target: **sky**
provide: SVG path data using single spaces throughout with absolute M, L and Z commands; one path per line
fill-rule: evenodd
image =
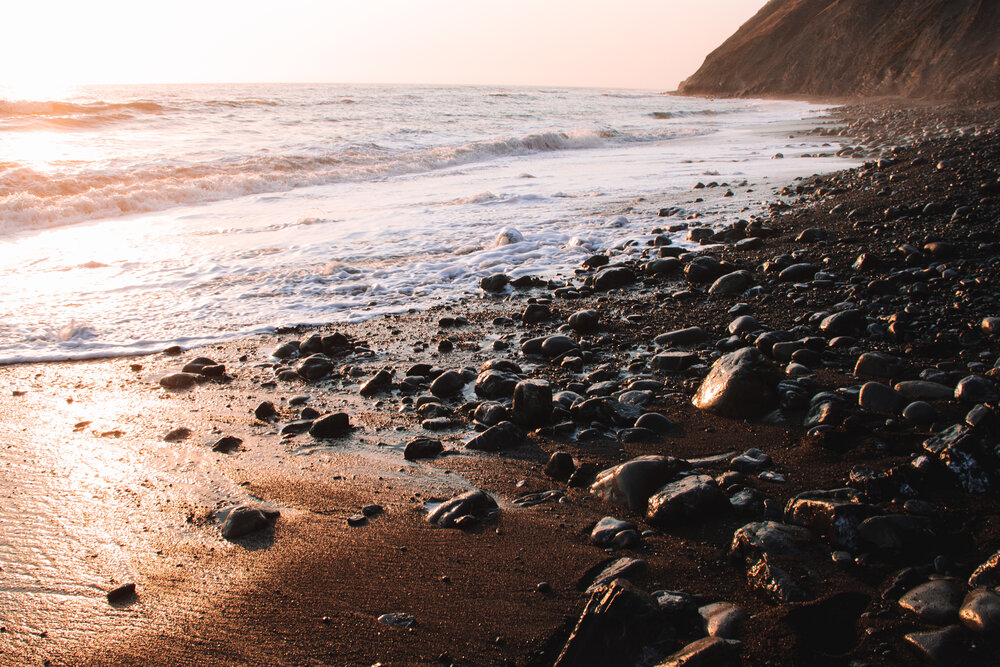
M 765 0 L 245 0 L 35 0 L 7 4 L 0 28 L 0 86 L 21 87 L 100 83 L 322 82 L 339 83 L 410 83 L 587 86 L 670 90 L 699 67 L 704 57 L 765 4 Z

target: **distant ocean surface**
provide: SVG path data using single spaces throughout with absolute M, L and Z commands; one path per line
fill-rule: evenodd
M 699 180 L 786 179 L 845 166 L 841 159 L 769 160 L 774 153 L 815 152 L 817 144 L 788 144 L 782 126 L 820 113 L 822 108 L 795 102 L 691 99 L 640 91 L 469 87 L 318 85 L 98 86 L 76 89 L 58 99 L 23 99 L 0 88 L 0 281 L 0 363 L 146 353 L 174 344 L 190 346 L 269 330 L 277 326 L 354 320 L 428 306 L 474 290 L 479 278 L 490 273 L 568 275 L 584 256 L 642 237 L 656 223 L 654 202 L 617 217 L 640 197 L 677 198 Z M 495 242 L 503 230 L 514 243 Z

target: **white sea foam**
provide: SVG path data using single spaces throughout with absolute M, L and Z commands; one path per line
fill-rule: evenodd
M 0 171 L 0 277 L 7 287 L 0 305 L 0 362 L 144 353 L 175 344 L 189 347 L 288 325 L 352 321 L 444 302 L 475 290 L 478 279 L 498 270 L 515 275 L 571 276 L 583 257 L 592 252 L 635 253 L 657 224 L 658 205 L 691 204 L 690 186 L 710 170 L 718 182 L 750 180 L 762 198 L 770 185 L 783 185 L 793 177 L 846 165 L 833 159 L 771 161 L 770 155 L 824 152 L 816 141 L 790 145 L 782 126 L 817 110 L 800 103 L 695 100 L 642 93 L 569 90 L 500 91 L 470 88 L 248 86 L 244 87 L 103 89 L 65 104 L 0 107 L 0 138 L 8 147 Z M 33 132 L 7 127 L 25 117 L 125 115 L 111 128 Z M 706 223 L 744 215 L 745 197 L 699 205 Z

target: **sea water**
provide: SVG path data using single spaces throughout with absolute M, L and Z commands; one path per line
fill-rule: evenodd
M 845 167 L 820 138 L 789 140 L 785 127 L 823 114 L 824 108 L 797 102 L 684 98 L 647 91 L 472 87 L 352 85 L 219 85 L 84 87 L 52 99 L 28 100 L 0 92 L 0 363 L 147 353 L 175 344 L 189 347 L 293 325 L 357 320 L 444 302 L 475 291 L 479 278 L 490 274 L 566 276 L 589 254 L 622 247 L 630 239 L 642 240 L 660 223 L 656 209 L 688 196 L 697 181 L 781 185 L 795 177 Z M 713 208 L 704 220 L 717 225 L 745 215 L 746 197 L 736 197 L 731 205 Z M 771 191 L 758 187 L 754 196 L 763 202 Z

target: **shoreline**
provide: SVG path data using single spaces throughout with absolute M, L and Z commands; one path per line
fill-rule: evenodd
M 800 660 L 905 664 L 911 630 L 935 630 L 939 626 L 914 620 L 892 602 L 883 602 L 880 591 L 893 572 L 945 558 L 941 574 L 966 577 L 1000 546 L 992 504 L 986 499 L 941 485 L 919 489 L 943 530 L 939 553 L 853 555 L 852 566 L 820 558 L 788 567 L 816 601 L 866 599 L 854 614 L 856 645 L 821 646 L 786 620 L 794 610 L 831 608 L 794 602 L 773 603 L 748 588 L 745 570 L 731 564 L 726 556 L 733 532 L 747 522 L 772 518 L 799 492 L 842 486 L 856 465 L 905 468 L 929 434 L 960 420 L 966 408 L 958 401 L 932 401 L 938 420 L 923 425 L 857 406 L 811 435 L 802 427 L 803 408 L 788 409 L 784 424 L 715 416 L 690 405 L 693 394 L 716 357 L 750 339 L 719 344 L 728 337 L 729 309 L 740 301 L 768 329 L 824 338 L 811 315 L 848 299 L 861 307 L 882 333 L 860 332 L 854 346 L 795 349 L 818 391 L 860 384 L 852 372 L 858 355 L 872 350 L 906 358 L 900 377 L 953 359 L 959 334 L 938 343 L 930 313 L 912 313 L 897 339 L 887 320 L 893 308 L 921 304 L 939 294 L 967 302 L 971 311 L 989 308 L 975 263 L 993 241 L 988 223 L 998 213 L 995 194 L 977 195 L 975 165 L 962 151 L 989 138 L 965 135 L 927 148 L 901 148 L 884 166 L 867 166 L 790 185 L 761 225 L 772 229 L 756 248 L 736 248 L 741 230 L 722 231 L 721 245 L 707 252 L 751 273 L 758 296 L 707 294 L 708 282 L 684 281 L 679 266 L 627 263 L 639 280 L 605 291 L 581 294 L 582 272 L 573 282 L 575 295 L 562 285 L 539 284 L 498 298 L 467 300 L 403 316 L 301 329 L 186 352 L 180 357 L 119 358 L 6 366 L 5 389 L 13 395 L 0 414 L 6 424 L 23 424 L 15 440 L 41 452 L 87 443 L 88 465 L 60 458 L 67 479 L 94 477 L 94 472 L 123 461 L 135 462 L 87 489 L 98 506 L 66 519 L 71 527 L 105 514 L 126 518 L 109 520 L 86 546 L 118 542 L 119 554 L 97 553 L 68 628 L 33 626 L 1 617 L 4 641 L 59 664 L 143 664 L 150 661 L 254 664 L 554 664 L 589 597 L 581 589 L 588 571 L 609 557 L 640 557 L 647 567 L 634 580 L 643 590 L 686 590 L 702 602 L 734 602 L 746 611 L 746 630 L 740 633 L 743 664 L 804 664 Z M 398 386 L 408 367 L 421 362 L 444 369 L 474 368 L 500 357 L 520 366 L 522 376 L 547 380 L 554 390 L 618 382 L 616 394 L 638 380 L 659 382 L 646 411 L 666 415 L 678 427 L 650 441 L 620 436 L 624 425 L 567 411 L 501 454 L 468 452 L 463 443 L 475 434 L 471 378 L 463 393 L 440 401 L 454 425 L 439 431 L 423 428 L 413 407 L 430 382 L 413 382 L 414 391 L 381 392 L 367 399 L 359 387 L 388 365 Z M 645 454 L 669 454 L 689 461 L 754 447 L 767 452 L 784 481 L 749 474 L 732 482 L 772 502 L 743 516 L 733 509 L 667 527 L 543 473 L 549 454 L 564 451 L 596 470 Z M 350 343 L 334 355 L 334 376 L 313 384 L 278 379 L 267 353 L 280 342 L 305 341 L 311 333 L 341 331 Z M 920 232 L 930 238 L 949 230 L 955 267 L 942 283 L 921 280 L 884 285 L 891 268 L 928 266 L 898 259 L 892 249 Z M 428 525 L 423 507 L 468 487 L 458 477 L 492 495 L 500 505 L 500 519 L 486 520 L 468 532 Z M 571 313 L 594 308 L 602 323 L 593 333 L 565 332 L 584 346 L 577 362 L 558 362 L 520 352 L 523 339 L 559 333 Z M 320 413 L 347 411 L 355 430 L 324 443 L 304 434 L 283 441 L 277 430 L 298 415 L 288 399 L 307 392 Z M 241 543 L 218 538 L 213 512 L 238 502 L 261 502 L 282 512 L 274 527 Z M 177 393 L 156 387 L 162 373 L 200 354 L 224 364 L 231 382 L 209 380 Z M 631 547 L 608 552 L 589 543 L 590 529 L 603 515 L 636 522 L 651 533 Z M 676 346 L 690 356 L 679 371 L 651 365 L 664 348 L 652 341 L 665 331 L 700 325 L 709 335 L 694 345 Z M 664 657 L 698 638 L 689 609 L 674 620 L 675 638 L 632 637 L 628 646 L 615 645 L 621 657 L 646 642 Z M 800 251 L 797 258 L 834 277 L 781 283 L 775 274 L 759 268 L 779 255 Z M 906 197 L 975 205 L 949 229 L 952 211 L 883 218 Z M 407 463 L 402 445 L 415 436 L 440 438 L 448 456 Z M 996 312 L 934 311 L 943 330 L 965 331 Z M 965 336 L 967 372 L 987 372 L 991 338 Z M 138 597 L 126 607 L 109 607 L 102 592 L 131 578 Z M 213 480 L 215 505 L 165 487 Z M 177 466 L 149 474 L 141 452 L 175 451 Z M 963 175 L 953 189 L 933 163 L 910 164 L 921 150 Z M 409 612 L 417 618 L 413 629 L 386 626 L 376 620 L 382 613 Z M 528 493 L 558 491 L 564 499 L 521 508 L 513 502 Z M 252 413 L 262 400 L 273 400 L 281 419 L 258 421 Z M 233 453 L 211 453 L 210 447 L 223 434 L 243 440 Z M 858 252 L 878 254 L 887 264 L 853 272 Z M 369 502 L 382 505 L 381 513 L 354 527 L 347 523 Z M 900 502 L 864 499 L 881 515 L 903 514 Z M 967 658 L 985 664 L 998 654 L 985 639 Z M 548 316 L 528 324 L 518 322 L 525 307 L 548 307 Z M 186 425 L 193 434 L 178 443 L 162 443 L 162 434 Z M 700 465 L 720 478 L 732 457 Z M 900 138 L 912 118 L 902 111 L 894 128 Z M 954 232 L 971 230 L 983 237 L 966 243 Z M 847 126 L 864 131 L 870 114 Z

